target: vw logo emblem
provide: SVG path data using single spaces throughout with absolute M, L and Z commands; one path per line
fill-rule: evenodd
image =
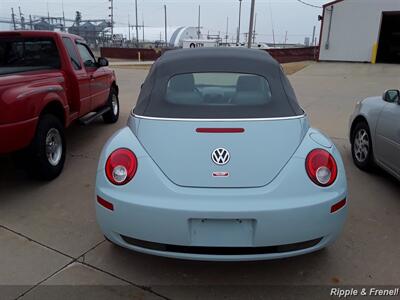
M 230 154 L 229 151 L 223 148 L 216 148 L 212 153 L 212 159 L 215 164 L 220 165 L 224 165 L 229 162 L 230 158 Z

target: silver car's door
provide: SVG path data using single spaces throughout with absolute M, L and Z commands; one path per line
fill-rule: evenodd
M 376 141 L 375 145 L 376 149 L 375 153 L 378 160 L 393 171 L 400 175 L 400 104 L 396 103 L 391 103 L 387 102 L 384 107 L 379 117 L 376 130 Z

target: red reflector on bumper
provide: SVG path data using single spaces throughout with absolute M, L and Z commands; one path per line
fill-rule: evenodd
M 346 205 L 346 199 L 344 199 L 340 201 L 335 204 L 331 207 L 331 213 L 333 213 L 337 211 Z
M 112 211 L 114 210 L 113 204 L 109 202 L 98 196 L 97 197 L 97 202 L 104 207 Z
M 245 131 L 244 128 L 198 128 L 197 127 L 196 132 L 201 133 L 242 133 Z

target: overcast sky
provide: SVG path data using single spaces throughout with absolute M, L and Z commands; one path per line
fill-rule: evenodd
M 201 5 L 201 26 L 204 27 L 203 32 L 220 33 L 225 36 L 227 17 L 229 18 L 229 36 L 236 36 L 236 29 L 238 25 L 238 14 L 239 0 L 138 0 L 138 18 L 140 24 L 143 16 L 145 26 L 164 27 L 164 18 L 163 5 L 167 4 L 168 26 L 197 26 L 198 5 Z M 277 43 L 284 41 L 285 32 L 288 31 L 288 43 L 303 42 L 306 35 L 311 37 L 313 26 L 317 25 L 317 34 L 320 25 L 317 19 L 318 15 L 322 13 L 322 9 L 315 8 L 302 4 L 297 0 L 256 0 L 256 7 L 257 19 L 256 23 L 257 41 L 272 42 L 272 23 L 275 31 L 275 39 Z M 0 20 L 11 19 L 11 6 L 18 16 L 18 5 L 26 16 L 33 15 L 47 15 L 48 9 L 51 16 L 62 16 L 62 2 L 63 2 L 66 18 L 73 19 L 77 10 L 81 11 L 83 19 L 92 18 L 108 18 L 109 12 L 109 0 L 0 0 Z M 132 24 L 135 16 L 134 7 L 134 0 L 114 0 L 114 16 L 115 26 L 128 26 L 128 14 Z M 251 0 L 242 0 L 242 17 L 241 33 L 248 31 Z M 323 0 L 303 0 L 306 2 L 318 6 L 328 2 Z M 0 29 L 4 30 L 11 29 L 9 24 L 0 24 Z

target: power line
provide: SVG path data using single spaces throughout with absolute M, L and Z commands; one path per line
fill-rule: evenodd
M 301 0 L 296 0 L 299 2 L 305 5 L 315 8 L 322 8 L 322 6 L 319 6 L 308 3 Z

